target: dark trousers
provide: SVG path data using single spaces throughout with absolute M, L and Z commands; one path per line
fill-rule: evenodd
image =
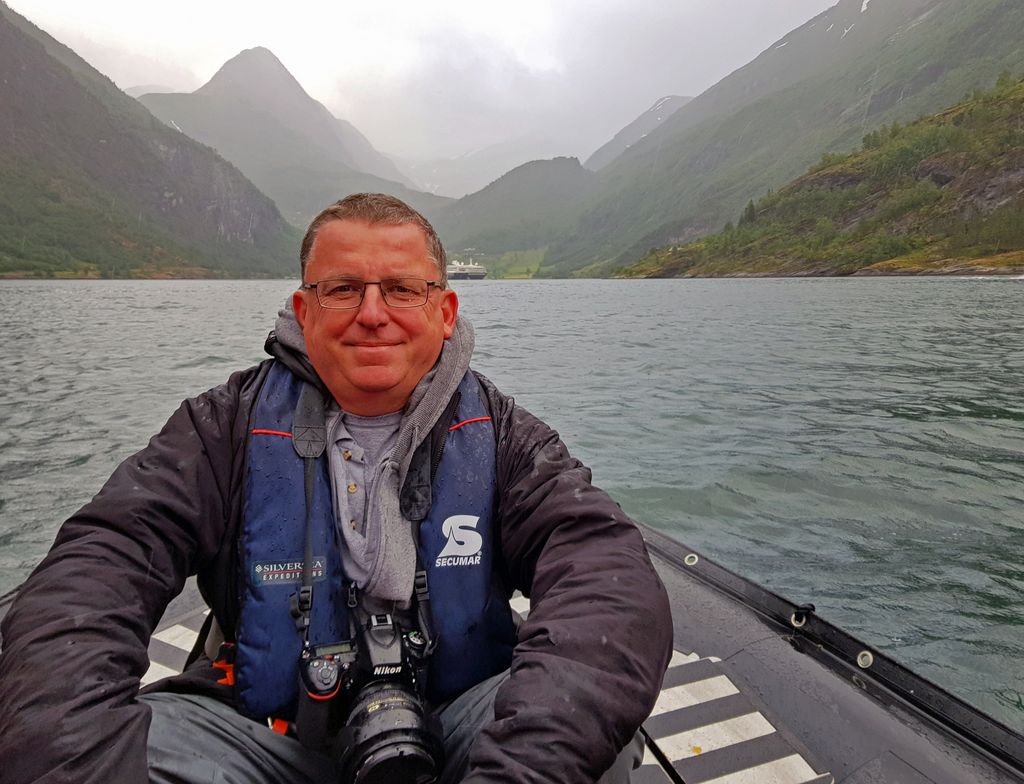
M 211 698 L 156 692 L 139 697 L 153 710 L 148 745 L 151 784 L 333 784 L 338 781 L 338 775 L 330 758 L 306 749 L 296 740 L 276 732 L 265 725 L 248 719 L 229 707 Z M 443 731 L 446 761 L 440 784 L 456 784 L 466 775 L 470 748 L 481 728 L 493 719 L 493 703 L 498 686 L 509 676 L 506 672 L 480 683 L 437 711 Z M 622 752 L 598 784 L 628 784 L 630 772 L 640 764 L 643 751 L 642 738 L 638 735 Z

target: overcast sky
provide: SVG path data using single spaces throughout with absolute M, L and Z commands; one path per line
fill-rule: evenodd
M 72 48 L 123 88 L 156 83 L 189 92 L 208 80 L 222 63 L 247 47 L 265 46 L 272 50 L 312 96 L 355 125 L 384 153 L 419 158 L 454 156 L 494 144 L 524 138 L 543 139 L 552 151 L 584 158 L 663 95 L 697 95 L 799 25 L 834 4 L 837 0 L 429 0 L 393 0 L 389 3 L 299 2 L 286 14 L 282 3 L 179 0 L 173 4 L 112 0 L 6 0 L 10 6 Z

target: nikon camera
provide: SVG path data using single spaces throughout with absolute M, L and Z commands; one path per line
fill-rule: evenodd
M 296 723 L 299 740 L 309 748 L 328 749 L 338 762 L 341 784 L 434 784 L 441 770 L 444 756 L 438 729 L 423 705 L 419 690 L 429 653 L 424 636 L 417 630 L 403 632 L 390 614 L 374 614 L 361 626 L 356 640 L 306 648 L 300 657 L 300 699 Z

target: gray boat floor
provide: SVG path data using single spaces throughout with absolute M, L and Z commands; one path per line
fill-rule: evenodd
M 647 743 L 643 765 L 632 775 L 633 784 L 1019 784 L 1024 784 L 1024 737 L 893 662 L 876 650 L 874 664 L 862 662 L 864 644 L 814 615 L 802 631 L 791 614 L 805 610 L 724 569 L 656 531 L 641 526 L 671 601 L 675 650 L 654 710 L 642 727 Z M 149 646 L 150 666 L 143 684 L 180 672 L 208 613 L 192 580 L 166 610 Z M 510 603 L 519 613 L 529 613 L 529 601 L 518 595 Z M 16 593 L 0 598 L 0 619 L 6 613 Z
M 675 650 L 665 677 L 663 687 L 652 713 L 642 728 L 647 744 L 642 766 L 631 775 L 633 784 L 669 784 L 680 780 L 689 784 L 832 784 L 833 776 L 817 772 L 806 751 L 747 698 L 725 672 L 719 659 L 691 651 Z M 190 587 L 171 605 L 154 635 L 149 648 L 151 666 L 143 680 L 143 685 L 180 672 L 206 616 L 206 608 L 197 604 L 198 591 Z M 518 595 L 511 600 L 512 608 L 525 616 L 529 611 L 529 600 Z
M 870 673 L 840 661 L 789 628 L 756 611 L 746 602 L 709 585 L 682 562 L 698 556 L 647 528 L 653 561 L 666 587 L 672 605 L 675 651 L 654 710 L 642 727 L 648 745 L 642 766 L 632 774 L 634 784 L 979 784 L 1024 784 L 1024 767 L 993 756 L 973 738 L 924 713 L 872 680 Z M 190 586 L 168 609 L 150 645 L 151 666 L 144 683 L 180 671 L 207 612 L 194 586 Z M 519 595 L 510 602 L 519 613 L 529 613 L 528 601 Z

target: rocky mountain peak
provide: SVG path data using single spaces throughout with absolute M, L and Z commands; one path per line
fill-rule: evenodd
M 196 90 L 196 94 L 209 96 L 218 99 L 233 99 L 264 104 L 284 102 L 291 103 L 308 103 L 313 100 L 273 52 L 264 46 L 244 50 L 226 62 L 205 85 Z

